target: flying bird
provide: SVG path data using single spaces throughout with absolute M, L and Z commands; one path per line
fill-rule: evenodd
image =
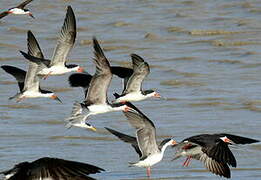
M 177 144 L 175 140 L 169 138 L 165 139 L 158 145 L 156 141 L 156 129 L 152 121 L 133 105 L 131 103 L 127 103 L 129 107 L 130 107 L 136 111 L 131 110 L 127 112 L 123 112 L 127 118 L 129 122 L 136 130 L 136 137 L 133 137 L 114 130 L 109 128 L 106 128 L 108 131 L 117 137 L 121 140 L 127 143 L 130 143 L 135 150 L 139 155 L 140 158 L 138 162 L 134 163 L 130 163 L 130 166 L 134 166 L 147 168 L 147 176 L 149 177 L 151 174 L 151 167 L 162 160 L 164 152 L 168 146 L 172 146 Z
M 37 74 L 41 76 L 44 76 L 44 79 L 51 75 L 61 75 L 70 72 L 83 72 L 84 70 L 83 68 L 78 65 L 74 64 L 67 64 L 67 57 L 74 45 L 76 36 L 76 21 L 74 13 L 71 7 L 72 6 L 68 6 L 66 16 L 60 34 L 56 47 L 53 54 L 52 60 L 45 59 L 40 57 L 36 57 L 32 55 L 22 52 L 22 55 L 27 59 L 38 64 L 42 67 L 38 73 Z
M 183 166 L 188 166 L 192 158 L 202 161 L 207 169 L 211 172 L 217 175 L 229 178 L 231 177 L 229 166 L 236 167 L 237 165 L 236 160 L 233 154 L 230 150 L 228 145 L 239 144 L 249 144 L 259 142 L 259 141 L 254 139 L 228 134 L 223 133 L 221 134 L 202 134 L 190 137 L 185 139 L 181 142 L 176 145 L 177 151 L 173 160 L 177 159 L 182 156 L 186 156 L 187 158 L 183 164 Z
M 70 118 L 66 119 L 67 122 L 66 127 L 68 128 L 72 126 L 82 127 L 88 129 L 95 130 L 95 128 L 89 124 L 85 122 L 87 118 L 92 115 L 100 114 L 115 111 L 127 111 L 131 109 L 126 105 L 121 103 L 117 103 L 113 104 L 109 103 L 107 96 L 107 91 L 112 79 L 112 75 L 110 66 L 109 62 L 105 56 L 96 38 L 94 36 L 93 41 L 93 45 L 95 58 L 93 59 L 96 66 L 96 72 L 92 77 L 89 85 L 88 92 L 85 99 L 83 103 L 75 102 L 73 108 Z
M 132 61 L 133 67 L 133 72 L 131 76 L 125 79 L 124 88 L 124 89 L 121 95 L 116 95 L 115 93 L 116 100 L 113 102 L 119 103 L 119 102 L 123 103 L 125 102 L 140 101 L 146 99 L 150 97 L 155 97 L 160 98 L 160 94 L 151 89 L 149 90 L 142 90 L 142 83 L 143 81 L 147 76 L 150 72 L 149 64 L 142 58 L 136 54 L 131 54 Z
M 8 10 L 1 13 L 0 15 L 0 19 L 10 14 L 21 15 L 28 15 L 33 18 L 34 18 L 33 14 L 27 9 L 25 9 L 25 6 L 31 2 L 32 1 L 34 0 L 27 0 L 17 6 L 9 9 Z
M 36 98 L 41 97 L 50 98 L 58 101 L 61 102 L 61 101 L 53 92 L 46 90 L 41 89 L 40 86 L 40 80 L 38 76 L 37 75 L 38 70 L 39 72 L 39 67 L 36 63 L 32 62 L 29 62 L 29 67 L 27 72 L 21 69 L 11 66 L 5 65 L 0 67 L 2 68 L 8 73 L 15 77 L 18 83 L 19 89 L 20 89 L 20 93 L 18 93 L 14 96 L 9 98 L 10 99 L 16 98 L 18 102 L 26 98 Z M 37 42 L 31 32 L 32 31 L 28 31 L 27 46 L 28 44 L 28 54 L 31 54 L 35 56 L 42 57 L 43 57 L 41 50 Z
M 32 162 L 22 162 L 18 164 L 17 164 L 11 169 L 1 172 L 0 173 L 5 175 L 5 180 L 41 180 L 45 179 L 52 180 L 95 180 L 87 175 L 92 174 L 99 173 L 105 170 L 96 166 L 85 163 L 78 162 L 55 158 L 44 157 L 39 159 Z

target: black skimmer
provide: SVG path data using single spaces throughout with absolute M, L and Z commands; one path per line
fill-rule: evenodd
M 61 102 L 61 101 L 53 92 L 46 90 L 41 89 L 40 86 L 40 80 L 38 76 L 37 75 L 38 70 L 39 72 L 39 67 L 36 63 L 30 62 L 29 63 L 29 67 L 27 72 L 18 68 L 11 66 L 1 66 L 6 72 L 12 75 L 16 78 L 17 81 L 19 86 L 20 92 L 14 96 L 9 98 L 10 99 L 16 98 L 18 102 L 26 98 L 32 98 L 45 97 L 53 99 L 58 101 Z M 28 36 L 27 40 L 28 48 L 28 54 L 35 55 L 33 56 L 43 57 L 39 46 L 37 42 L 32 35 L 32 34 L 29 30 L 28 32 Z
M 89 124 L 85 122 L 88 116 L 115 111 L 127 111 L 131 109 L 127 105 L 120 103 L 110 104 L 107 98 L 107 91 L 109 86 L 111 82 L 112 76 L 111 70 L 109 62 L 105 56 L 98 42 L 94 36 L 93 43 L 95 58 L 93 58 L 94 62 L 96 65 L 96 71 L 91 79 L 86 97 L 83 103 L 75 102 L 71 115 L 71 117 L 66 120 L 67 122 L 66 127 L 68 128 L 72 126 L 87 128 L 95 131 L 95 128 Z M 83 112 L 88 110 L 87 114 Z
M 95 180 L 87 175 L 91 174 L 100 173 L 100 172 L 105 171 L 105 170 L 99 167 L 85 163 L 55 158 L 44 157 L 39 159 L 32 162 L 22 162 L 18 164 L 17 164 L 11 169 L 1 172 L 0 173 L 5 175 L 5 179 L 8 180 L 41 180 L 45 179 L 52 180 Z
M 186 156 L 187 158 L 183 165 L 184 166 L 188 166 L 191 160 L 191 158 L 196 159 L 202 161 L 207 169 L 211 172 L 217 175 L 229 178 L 231 177 L 230 170 L 228 166 L 229 165 L 233 167 L 237 166 L 236 160 L 233 154 L 229 149 L 228 145 L 239 144 L 249 144 L 259 142 L 258 140 L 248 138 L 229 134 L 221 133 L 223 134 L 203 134 L 190 137 L 185 139 L 180 143 L 176 145 L 177 151 L 175 155 L 174 160 L 182 156 Z
M 83 72 L 84 70 L 83 68 L 78 65 L 72 64 L 66 64 L 67 60 L 66 58 L 73 47 L 73 46 L 75 42 L 76 34 L 76 22 L 74 13 L 71 7 L 72 6 L 68 6 L 66 16 L 60 34 L 56 47 L 53 54 L 52 60 L 45 59 L 38 57 L 33 56 L 29 54 L 23 53 L 24 57 L 29 60 L 35 62 L 44 66 L 37 74 L 44 77 L 45 80 L 49 75 L 61 75 L 70 72 Z
M 125 81 L 124 85 L 124 89 L 121 95 L 117 96 L 116 94 L 116 100 L 113 102 L 119 103 L 119 102 L 123 103 L 129 101 L 140 101 L 146 99 L 150 97 L 155 97 L 160 98 L 160 94 L 156 92 L 153 90 L 142 90 L 142 83 L 145 78 L 150 72 L 149 64 L 142 58 L 136 54 L 131 54 L 132 61 L 133 65 L 133 71 L 132 75 L 128 78 L 127 77 L 127 82 Z
M 9 14 L 22 15 L 26 14 L 24 15 L 28 15 L 33 18 L 34 18 L 33 14 L 27 9 L 24 9 L 26 5 L 30 3 L 30 2 L 34 0 L 27 0 L 17 6 L 9 9 L 8 10 L 1 13 L 0 15 L 0 19 L 8 15 Z
M 134 163 L 130 163 L 130 166 L 134 166 L 147 168 L 147 176 L 149 177 L 151 173 L 151 166 L 161 161 L 163 157 L 164 152 L 168 146 L 172 146 L 178 144 L 174 140 L 169 138 L 164 140 L 158 145 L 156 141 L 156 130 L 154 125 L 152 121 L 147 117 L 133 105 L 129 103 L 127 103 L 129 107 L 130 107 L 136 111 L 136 112 L 132 111 L 124 112 L 124 113 L 128 120 L 131 125 L 137 130 L 136 133 L 136 137 L 133 137 L 108 128 L 106 128 L 109 132 L 116 136 L 121 140 L 127 143 L 130 143 L 135 150 L 139 155 L 140 159 L 139 162 Z

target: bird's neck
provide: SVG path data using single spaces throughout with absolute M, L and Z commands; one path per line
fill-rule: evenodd
M 169 143 L 165 143 L 162 147 L 161 150 L 161 152 L 163 155 L 166 149 L 170 144 Z

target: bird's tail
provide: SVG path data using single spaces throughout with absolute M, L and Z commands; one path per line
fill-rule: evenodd
M 136 162 L 128 162 L 129 166 L 129 167 L 133 167 L 136 166 Z
M 84 114 L 87 109 L 82 103 L 76 102 L 73 105 L 73 110 L 72 108 L 71 116 L 69 118 L 65 119 L 66 124 L 66 128 L 69 128 L 76 124 L 80 124 L 85 123 L 85 121 L 88 116 L 88 115 Z
M 16 99 L 17 99 L 18 103 L 19 102 L 22 95 L 22 93 L 18 93 L 13 96 L 9 97 L 9 100 Z

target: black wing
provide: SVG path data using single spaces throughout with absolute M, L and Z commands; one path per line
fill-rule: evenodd
M 142 156 L 142 154 L 138 146 L 138 143 L 136 138 L 125 134 L 119 132 L 109 128 L 105 127 L 106 131 L 107 130 L 111 133 L 117 137 L 121 140 L 127 143 L 130 143 L 135 150 L 139 155 L 140 158 Z
M 220 137 L 224 137 L 225 136 L 234 142 L 234 143 L 239 144 L 249 144 L 259 142 L 259 140 L 249 138 L 235 135 L 223 133 L 221 134 L 216 134 Z
M 16 7 L 21 9 L 25 9 L 23 8 L 32 1 L 34 0 L 27 0 L 23 2 L 17 6 Z
M 3 172 L 2 173 L 6 175 L 11 174 L 15 174 L 8 180 L 30 180 L 50 178 L 51 179 L 61 179 L 66 180 L 75 179 L 88 180 L 93 179 L 86 175 L 98 173 L 105 170 L 96 166 L 84 163 L 79 162 L 60 159 L 56 158 L 51 158 L 45 157 L 40 159 L 39 159 L 31 163 L 25 162 L 15 165 L 15 167 L 7 171 Z
M 227 163 L 233 167 L 236 167 L 237 165 L 236 160 L 233 154 L 230 150 L 227 144 L 221 140 L 220 141 L 215 144 L 216 145 L 206 146 L 202 147 L 202 151 L 208 155 L 210 157 L 218 162 L 223 163 Z
M 69 83 L 71 87 L 82 87 L 84 91 L 84 97 L 86 97 L 88 92 L 89 85 L 91 81 L 92 77 L 92 75 L 83 73 L 75 73 L 71 75 L 70 75 L 68 79 Z
M 39 65 L 46 65 L 44 66 L 49 67 L 50 63 L 50 60 L 37 57 L 33 56 L 22 51 L 19 52 L 26 58 L 26 59 Z
M 8 73 L 15 77 L 18 83 L 18 87 L 19 85 L 20 93 L 22 91 L 24 87 L 24 83 L 26 75 L 26 71 L 23 70 L 15 67 L 14 66 L 4 65 L 0 67 Z

